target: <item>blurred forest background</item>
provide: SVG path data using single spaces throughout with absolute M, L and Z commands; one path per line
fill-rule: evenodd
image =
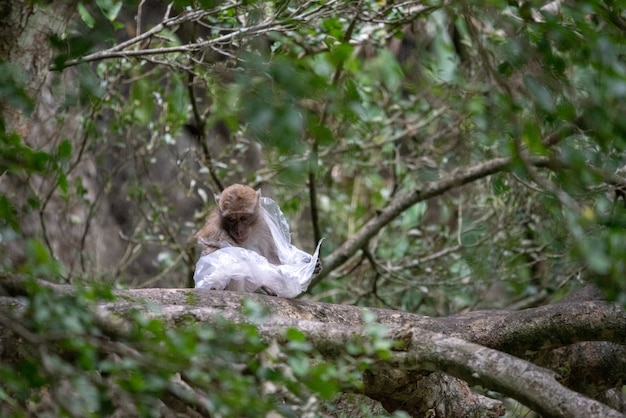
M 331 254 L 396 197 L 504 156 L 512 162 L 405 208 L 342 264 L 328 270 L 307 297 L 324 301 L 386 307 L 440 316 L 464 309 L 529 306 L 558 298 L 591 278 L 617 297 L 625 292 L 626 239 L 623 185 L 626 77 L 623 12 L 610 2 L 508 2 L 462 3 L 306 2 L 201 3 L 129 2 L 101 1 L 77 4 L 80 18 L 51 40 L 56 49 L 52 72 L 45 78 L 43 101 L 36 107 L 14 89 L 29 81 L 3 62 L 7 100 L 36 113 L 36 123 L 25 142 L 4 144 L 19 160 L 3 162 L 4 213 L 13 216 L 5 225 L 4 242 L 10 245 L 19 224 L 22 236 L 39 238 L 51 255 L 62 262 L 65 281 L 94 280 L 134 287 L 188 287 L 197 255 L 185 242 L 201 226 L 215 194 L 235 181 L 257 187 L 280 204 L 292 226 L 295 244 L 311 252 L 318 238 L 324 237 L 323 255 Z M 10 269 L 21 264 L 19 249 L 6 260 Z M 40 175 L 26 165 L 31 159 L 45 171 Z
M 198 253 L 186 240 L 200 228 L 213 203 L 213 194 L 235 182 L 253 186 L 278 202 L 291 224 L 294 244 L 310 252 L 321 237 L 325 269 L 303 298 L 318 301 L 397 309 L 435 317 L 484 308 L 524 308 L 550 303 L 591 281 L 611 299 L 626 303 L 626 13 L 619 2 L 609 1 L 334 1 L 145 0 L 137 1 L 100 0 L 79 2 L 57 1 L 48 4 L 50 29 L 41 43 L 47 53 L 34 60 L 30 50 L 1 50 L 0 230 L 3 274 L 54 279 L 63 283 L 101 283 L 124 287 L 189 287 Z M 4 38 L 8 37 L 14 2 L 1 6 Z

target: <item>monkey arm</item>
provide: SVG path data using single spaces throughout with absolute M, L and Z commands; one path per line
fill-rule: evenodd
M 233 245 L 229 242 L 225 241 L 221 241 L 209 240 L 205 238 L 198 238 L 198 242 L 202 247 L 202 255 L 206 255 L 223 248 L 232 247 Z
M 217 250 L 218 249 L 220 249 L 228 247 L 232 247 L 233 245 L 232 243 L 225 241 L 218 241 L 210 240 L 203 238 L 198 239 L 198 243 L 204 246 L 208 247 L 212 247 Z

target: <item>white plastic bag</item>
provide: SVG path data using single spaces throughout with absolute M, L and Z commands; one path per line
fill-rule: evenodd
M 233 246 L 226 246 L 200 258 L 197 263 L 194 275 L 195 287 L 209 289 L 222 290 L 227 287 L 250 292 L 254 292 L 262 287 L 281 297 L 291 298 L 295 297 L 306 290 L 311 281 L 318 259 L 321 240 L 318 244 L 314 254 L 310 255 L 291 244 L 291 237 L 288 224 L 279 206 L 271 198 L 261 197 L 261 213 L 271 232 L 276 246 L 281 265 L 271 265 L 266 258 L 255 252 L 247 249 Z M 230 283 L 234 281 L 235 287 Z

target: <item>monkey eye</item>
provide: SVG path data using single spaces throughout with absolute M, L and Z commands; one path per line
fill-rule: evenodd
M 234 226 L 239 223 L 245 223 L 249 222 L 250 218 L 250 215 L 238 215 L 240 216 L 234 215 L 236 216 L 228 217 L 226 220 L 229 226 Z

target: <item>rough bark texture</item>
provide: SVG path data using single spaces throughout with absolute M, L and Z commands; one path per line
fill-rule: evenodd
M 75 12 L 74 0 L 59 0 L 54 2 L 54 8 L 48 7 L 41 3 L 19 0 L 9 0 L 0 7 L 0 58 L 22 70 L 27 79 L 26 93 L 36 101 L 49 73 L 50 63 L 54 53 L 48 41 L 50 34 L 61 35 Z M 9 106 L 0 103 L 0 113 L 4 116 L 8 131 L 17 131 L 22 138 L 27 138 L 31 134 L 32 126 L 27 115 Z
M 449 375 L 508 394 L 548 416 L 617 416 L 621 415 L 562 387 L 553 374 L 533 365 L 473 344 L 467 345 L 469 341 L 534 361 L 558 347 L 575 347 L 579 341 L 608 341 L 612 343 L 588 342 L 589 352 L 574 349 L 578 353 L 577 364 L 585 365 L 587 354 L 591 364 L 597 364 L 598 352 L 612 351 L 614 359 L 621 353 L 625 359 L 626 351 L 622 345 L 626 340 L 626 315 L 620 307 L 598 300 L 582 299 L 517 312 L 505 311 L 482 311 L 442 318 L 426 318 L 402 312 L 379 309 L 368 309 L 376 314 L 378 321 L 396 331 L 395 338 L 410 340 L 413 348 L 395 364 L 386 364 L 366 376 L 366 393 L 374 399 L 380 400 L 389 410 L 404 409 L 416 416 L 431 414 L 435 416 L 498 416 L 502 411 L 502 407 L 472 393 L 467 386 Z M 340 355 L 347 339 L 363 325 L 363 308 L 258 296 L 194 290 L 192 299 L 186 290 L 162 290 L 156 294 L 149 290 L 132 290 L 127 294 L 145 298 L 161 306 L 170 304 L 166 317 L 177 323 L 190 315 L 194 320 L 211 322 L 215 315 L 225 315 L 233 321 L 246 321 L 240 313 L 243 298 L 253 298 L 273 313 L 272 322 L 261 327 L 271 339 L 277 337 L 276 327 L 293 326 L 306 332 L 328 356 Z M 589 385 L 587 394 L 593 396 L 620 385 L 626 375 L 622 372 L 626 361 L 620 360 L 612 367 L 613 372 L 599 377 L 596 370 L 580 366 L 596 379 L 597 385 Z M 542 365 L 564 372 L 560 365 L 542 361 Z M 432 374 L 423 375 L 431 363 L 435 363 Z M 195 308 L 182 307 L 191 299 Z M 568 376 L 559 374 L 558 379 L 568 382 Z
M 626 360 L 626 314 L 619 306 L 596 300 L 573 300 L 518 312 L 500 311 L 473 312 L 444 318 L 430 318 L 397 311 L 362 308 L 269 297 L 253 294 L 185 289 L 144 289 L 119 291 L 120 300 L 101 304 L 97 309 L 102 327 L 109 328 L 111 334 L 124 334 L 125 315 L 140 307 L 146 315 L 161 318 L 173 326 L 191 321 L 212 324 L 223 318 L 236 322 L 249 322 L 242 313 L 242 304 L 246 299 L 255 301 L 270 312 L 269 319 L 257 327 L 263 337 L 280 343 L 285 327 L 297 327 L 326 359 L 331 360 L 344 354 L 346 343 L 352 338 L 364 336 L 363 312 L 368 310 L 376 314 L 379 323 L 388 326 L 390 336 L 403 343 L 389 361 L 380 361 L 364 375 L 365 393 L 373 399 L 379 400 L 388 410 L 403 409 L 415 416 L 459 417 L 466 416 L 499 416 L 504 412 L 502 404 L 472 392 L 468 386 L 477 384 L 515 398 L 545 416 L 592 417 L 623 416 L 620 412 L 590 398 L 597 397 L 619 409 L 623 402 L 611 389 L 622 385 L 625 380 Z M 0 328 L 0 342 L 14 344 L 7 329 Z M 2 349 L 3 360 L 10 360 L 12 350 Z M 601 364 L 604 356 L 612 360 L 612 368 Z M 71 291 L 71 287 L 54 287 L 61 291 Z M 569 361 L 578 367 L 562 367 Z M 5 298 L 4 303 L 15 303 L 15 299 Z M 150 303 L 142 306 L 137 300 L 145 300 Z
M 99 204 L 101 189 L 94 158 L 85 152 L 86 140 L 81 130 L 80 116 L 68 115 L 64 119 L 60 117 L 68 91 L 76 88 L 77 69 L 72 69 L 59 73 L 50 71 L 53 59 L 58 54 L 49 41 L 50 36 L 61 37 L 76 14 L 76 2 L 72 0 L 57 0 L 52 3 L 9 0 L 0 5 L 0 63 L 7 63 L 18 78 L 23 76 L 24 90 L 32 104 L 32 111 L 27 113 L 28 106 L 15 106 L 0 99 L 0 117 L 4 122 L 7 133 L 15 132 L 29 148 L 54 154 L 63 140 L 69 141 L 73 150 L 66 182 L 71 185 L 79 182 L 86 193 L 79 199 L 65 199 L 59 191 L 59 178 L 53 172 L 29 175 L 13 172 L 3 173 L 0 190 L 16 207 L 23 208 L 18 218 L 22 238 L 8 243 L 6 255 L 14 265 L 20 265 L 25 260 L 24 245 L 26 239 L 36 237 L 44 240 L 52 254 L 63 263 L 69 273 L 95 266 L 105 271 L 114 267 L 121 256 L 122 243 L 113 226 L 108 208 Z M 41 202 L 35 211 L 29 201 Z M 98 254 L 91 258 L 86 254 Z

